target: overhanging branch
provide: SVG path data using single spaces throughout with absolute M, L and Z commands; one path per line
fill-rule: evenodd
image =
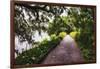
M 46 12 L 51 13 L 55 15 L 56 14 L 52 11 L 47 9 L 46 8 L 47 5 L 43 6 L 44 7 L 36 6 L 37 5 L 33 6 L 26 4 L 17 4 L 15 5 L 26 7 L 27 9 L 36 10 L 38 9 Z

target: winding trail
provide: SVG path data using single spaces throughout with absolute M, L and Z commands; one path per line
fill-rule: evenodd
M 77 45 L 75 41 L 70 35 L 66 35 L 64 38 L 57 47 L 50 52 L 42 63 L 43 64 L 66 64 L 79 63 L 83 63 L 84 61 L 84 60 L 81 54 L 80 50 Z

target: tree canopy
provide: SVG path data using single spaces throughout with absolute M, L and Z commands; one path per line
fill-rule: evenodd
M 41 31 L 48 32 L 50 34 L 58 34 L 63 31 L 69 33 L 74 30 L 82 30 L 83 28 L 89 31 L 90 29 L 90 32 L 93 26 L 93 9 L 89 8 L 82 7 L 84 8 L 77 7 L 73 7 L 59 6 L 45 5 L 29 4 L 15 4 L 15 13 L 16 13 L 14 18 L 15 20 L 14 19 L 15 27 L 15 33 L 18 37 L 19 35 L 20 40 L 23 41 L 27 40 L 29 43 L 33 42 L 32 38 L 36 30 L 41 34 Z M 89 26 L 91 28 L 88 28 Z M 63 15 L 64 13 L 64 17 Z M 88 27 L 86 27 L 87 25 Z
M 40 49 L 39 51 L 43 50 L 43 53 L 39 52 L 35 52 L 36 50 L 38 51 L 38 48 L 30 49 L 30 51 L 33 52 L 34 49 L 35 51 L 34 50 L 35 55 L 41 56 L 40 55 L 44 53 L 45 53 L 45 49 L 49 49 L 50 47 L 50 45 L 58 45 L 56 44 L 60 42 L 59 36 L 62 37 L 63 37 L 67 34 L 71 35 L 76 41 L 80 47 L 82 51 L 83 55 L 86 59 L 90 61 L 90 60 L 94 60 L 95 58 L 94 56 L 95 54 L 93 50 L 93 46 L 95 42 L 94 39 L 95 41 L 94 33 L 95 35 L 94 25 L 95 27 L 94 18 L 94 8 L 92 7 L 73 7 L 57 5 L 50 5 L 44 4 L 46 5 L 38 4 L 21 4 L 16 3 L 14 9 L 15 13 L 14 18 L 14 25 L 15 35 L 18 36 L 21 42 L 26 41 L 28 41 L 28 43 L 34 43 L 34 38 L 33 40 L 34 35 L 38 30 L 40 36 L 42 32 L 46 32 L 51 37 L 51 41 L 48 41 L 47 39 L 40 43 L 39 42 Z M 24 59 L 22 58 L 21 58 L 24 54 L 25 55 L 27 59 L 27 57 L 24 52 L 20 58 L 16 58 L 18 59 L 16 60 Z M 34 60 L 34 63 L 39 63 L 37 62 L 39 61 L 37 58 L 36 62 Z M 30 54 L 32 58 L 32 53 L 31 54 L 30 52 Z M 29 60 L 31 59 L 28 55 Z M 26 64 L 28 61 L 24 63 Z M 44 47 L 47 46 L 47 48 Z M 40 47 L 43 46 L 42 48 Z M 26 52 L 28 52 L 27 50 Z
M 47 31 L 47 29 L 49 21 L 58 16 L 62 14 L 65 9 L 66 11 L 66 8 L 62 6 L 52 6 L 44 5 L 30 4 L 16 4 L 15 7 L 15 13 L 16 13 L 14 18 L 15 20 L 15 32 L 17 36 L 19 36 L 21 41 L 27 40 L 28 42 L 32 42 L 32 36 L 35 32 L 36 30 L 40 32 L 38 33 L 41 34 L 41 31 Z

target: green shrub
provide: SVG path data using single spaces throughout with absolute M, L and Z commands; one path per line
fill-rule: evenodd
M 53 47 L 58 45 L 60 41 L 60 38 L 54 34 L 50 36 L 50 40 L 45 39 L 38 44 L 38 47 L 33 48 L 26 51 L 25 51 L 16 58 L 16 63 L 15 61 L 16 65 L 20 65 L 31 64 L 36 64 L 41 63 L 42 58 L 46 56 L 45 55 L 51 47 L 52 49 Z
M 65 32 L 60 32 L 59 35 L 59 37 L 63 38 L 62 39 L 68 34 Z

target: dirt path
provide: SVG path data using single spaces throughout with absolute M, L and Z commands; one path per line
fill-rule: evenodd
M 64 38 L 60 43 L 60 45 L 59 45 L 49 53 L 45 59 L 42 63 L 43 64 L 67 64 L 76 63 L 80 63 L 84 61 L 84 60 L 80 53 L 80 50 L 77 46 L 73 38 L 68 35 L 67 34 L 65 38 L 64 36 Z

